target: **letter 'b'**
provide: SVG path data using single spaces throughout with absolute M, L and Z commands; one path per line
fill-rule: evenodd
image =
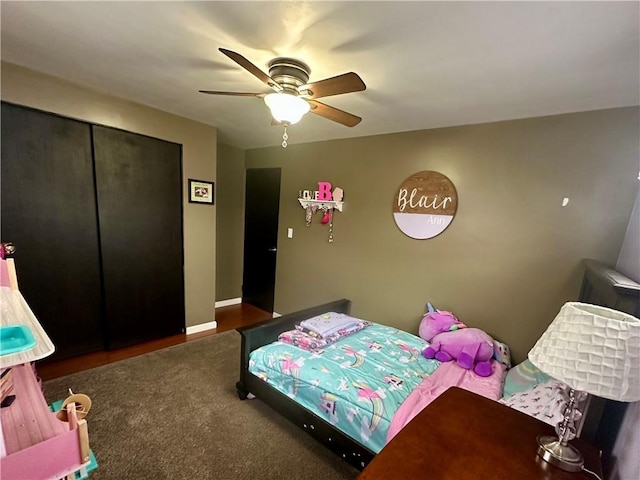
M 318 182 L 318 192 L 319 190 L 318 200 L 323 201 L 330 201 L 332 197 L 331 194 L 331 187 L 332 187 L 331 183 L 327 182 Z

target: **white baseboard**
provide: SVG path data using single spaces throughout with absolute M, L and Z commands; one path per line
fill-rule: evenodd
M 234 299 L 229 299 L 215 302 L 215 308 L 219 308 L 233 305 L 237 305 L 242 303 L 242 298 L 232 298 Z M 272 318 L 276 318 L 281 316 L 282 315 L 278 313 L 273 311 Z
M 239 298 L 232 298 L 234 299 L 229 299 L 215 302 L 215 308 L 219 308 L 227 306 L 236 305 L 241 303 L 243 299 Z
M 215 321 L 211 321 L 213 322 L 209 322 L 192 326 L 187 327 L 186 330 L 186 334 L 188 335 L 201 332 L 212 329 L 216 329 L 217 327 L 217 322 Z

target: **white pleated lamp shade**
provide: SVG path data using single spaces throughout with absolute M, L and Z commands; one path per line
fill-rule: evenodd
M 596 396 L 618 401 L 631 402 L 640 400 L 640 319 L 628 314 L 607 308 L 578 302 L 567 302 L 561 309 L 559 313 L 528 354 L 529 360 L 539 369 L 576 390 L 584 391 Z

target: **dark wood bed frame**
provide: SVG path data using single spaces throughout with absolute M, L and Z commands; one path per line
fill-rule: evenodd
M 239 397 L 244 400 L 250 393 L 277 411 L 358 469 L 362 470 L 374 457 L 375 453 L 345 434 L 338 430 L 328 422 L 298 404 L 293 400 L 248 371 L 250 352 L 262 346 L 277 340 L 279 334 L 284 331 L 293 329 L 295 324 L 310 317 L 331 311 L 339 313 L 349 313 L 351 302 L 345 298 L 286 315 L 254 325 L 236 329 L 242 335 L 241 352 L 241 362 L 240 379 L 236 386 Z

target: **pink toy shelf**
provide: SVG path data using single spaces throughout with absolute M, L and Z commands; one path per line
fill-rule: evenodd
M 75 478 L 75 472 L 85 470 L 90 460 L 87 422 L 83 419 L 78 421 L 74 402 L 67 405 L 68 423 L 58 419 L 55 413 L 50 411 L 44 398 L 32 367 L 29 363 L 12 367 L 15 400 L 10 406 L 1 409 L 2 436 L 0 467 L 3 480 L 48 479 Z
M 12 383 L 9 393 L 16 396 L 11 404 L 0 409 L 0 475 L 3 480 L 36 480 L 75 479 L 76 472 L 85 477 L 90 461 L 90 454 L 87 423 L 84 417 L 88 411 L 83 411 L 79 403 L 67 399 L 64 403 L 66 414 L 57 414 L 50 411 L 31 362 L 53 353 L 53 345 L 19 292 L 12 262 L 0 258 L 0 305 L 1 309 L 0 326 L 26 325 L 36 338 L 36 345 L 21 352 L 5 354 L 0 350 L 0 369 L 6 378 L 10 378 Z

